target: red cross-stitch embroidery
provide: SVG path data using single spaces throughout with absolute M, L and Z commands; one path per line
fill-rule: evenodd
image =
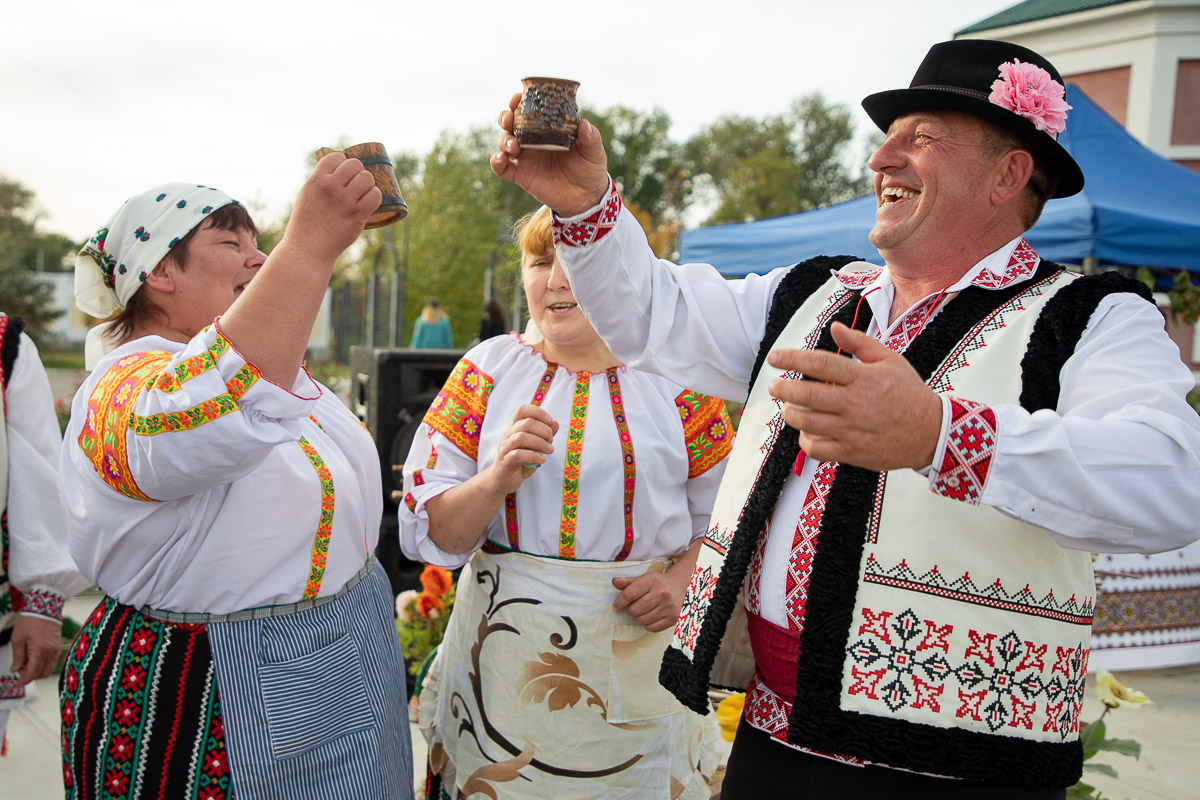
M 983 404 L 950 396 L 951 418 L 944 456 L 933 484 L 933 491 L 940 495 L 974 505 L 978 504 L 988 475 L 996 443 L 996 418 L 991 408 Z
M 861 764 L 861 760 L 846 756 L 838 756 L 799 747 L 787 741 L 786 736 L 789 716 L 793 705 L 782 699 L 760 683 L 756 676 L 748 687 L 745 702 L 745 719 L 752 726 L 766 733 L 778 742 L 795 750 L 825 756 L 844 763 Z
M 694 652 L 696 641 L 700 631 L 701 623 L 709 607 L 716 584 L 716 577 L 711 567 L 697 565 L 693 571 L 674 633 L 675 642 L 682 646 L 689 655 Z
M 761 584 L 767 536 L 760 536 L 757 543 L 748 569 L 747 586 L 745 597 L 745 603 L 747 611 L 761 615 L 762 609 L 762 603 Z
M 927 298 L 912 309 L 893 329 L 882 342 L 894 352 L 904 352 L 924 327 L 930 315 L 932 304 L 941 300 L 942 295 L 940 294 Z
M 882 271 L 880 268 L 872 271 L 860 272 L 838 272 L 836 276 L 839 282 L 846 287 L 856 289 L 861 288 L 875 281 Z
M 623 204 L 611 178 L 607 198 L 596 212 L 583 219 L 567 223 L 560 221 L 556 216 L 552 216 L 552 232 L 554 243 L 572 247 L 583 247 L 596 243 L 610 232 L 615 227 Z
M 65 600 L 63 596 L 49 590 L 34 590 L 24 594 L 24 606 L 18 610 L 26 612 L 61 621 Z
M 837 462 L 822 462 L 813 476 L 795 532 L 788 564 L 785 597 L 789 629 L 798 631 L 802 630 L 805 605 L 813 558 L 816 552 L 817 542 L 826 501 L 837 466 Z
M 1034 273 L 1039 262 L 1040 258 L 1023 237 L 1015 247 L 1002 273 L 998 274 L 985 268 L 972 280 L 972 284 L 987 288 L 1002 288 L 1015 282 L 1026 278 Z
M 1047 673 L 1045 656 L 1049 645 L 1024 640 L 1012 631 L 1005 633 L 968 629 L 965 644 L 952 648 L 949 641 L 955 627 L 919 617 L 909 608 L 901 612 L 863 608 L 856 640 L 849 647 L 851 680 L 846 693 L 885 704 L 893 713 L 903 708 L 926 709 L 985 724 L 993 733 L 1005 727 L 1056 733 L 1063 739 L 1078 729 L 1078 717 L 1082 704 L 1087 651 L 1082 648 L 1058 647 L 1058 659 Z

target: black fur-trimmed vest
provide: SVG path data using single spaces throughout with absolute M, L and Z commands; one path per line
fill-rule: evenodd
M 882 473 L 839 465 L 830 484 L 809 582 L 796 676 L 796 694 L 786 729 L 786 741 L 804 749 L 906 770 L 991 782 L 1062 788 L 1077 782 L 1083 766 L 1078 734 L 1095 593 L 1089 554 L 1061 548 L 1041 530 L 988 508 L 931 493 L 928 479 L 908 469 Z M 706 714 L 710 675 L 755 549 L 799 450 L 795 431 L 785 425 L 765 385 L 780 372 L 763 364 L 774 347 L 835 348 L 828 328 L 836 320 L 851 324 L 860 294 L 828 276 L 853 258 L 814 258 L 793 268 L 776 291 L 735 444 L 671 647 L 664 658 L 659 680 L 686 705 Z M 1102 297 L 1119 291 L 1150 297 L 1143 285 L 1110 273 L 1081 278 L 1043 261 L 1032 278 L 993 289 L 972 286 L 957 294 L 903 353 L 933 390 L 990 405 L 1018 403 L 1030 412 L 1057 407 L 1060 373 Z M 865 330 L 871 313 L 864 303 L 855 327 Z

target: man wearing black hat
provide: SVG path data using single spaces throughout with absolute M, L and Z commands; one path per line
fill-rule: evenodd
M 710 682 L 747 689 L 746 708 L 729 761 L 722 797 L 1058 797 L 1081 776 L 1080 720 L 1095 594 L 1089 552 L 1158 552 L 1192 542 L 1200 499 L 1200 420 L 1184 399 L 1194 384 L 1144 287 L 1112 273 L 1080 277 L 1041 259 L 1023 238 L 1048 199 L 1080 192 L 1084 176 L 1057 139 L 1070 111 L 1058 71 L 1036 53 L 1009 43 L 966 39 L 933 46 L 908 89 L 877 93 L 862 102 L 887 139 L 870 159 L 879 209 L 870 238 L 886 262 L 882 269 L 847 256 L 822 257 L 740 281 L 726 281 L 708 265 L 675 265 L 656 260 L 608 176 L 599 135 L 584 122 L 576 145 L 565 154 L 522 150 L 511 134 L 511 112 L 500 115 L 504 133 L 491 167 L 554 209 L 556 241 L 579 303 L 618 358 L 702 391 L 746 402 L 734 448 L 660 679 L 685 705 L 706 713 Z M 733 678 L 725 659 L 744 623 L 753 655 L 753 677 Z

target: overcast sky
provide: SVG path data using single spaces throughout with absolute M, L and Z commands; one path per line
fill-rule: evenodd
M 42 213 L 39 227 L 82 241 L 130 195 L 166 181 L 194 181 L 218 187 L 248 204 L 263 225 L 280 220 L 306 175 L 306 158 L 313 149 L 342 140 L 383 142 L 391 153 L 406 150 L 425 155 L 440 132 L 493 124 L 523 75 L 552 75 L 580 80 L 579 102 L 600 109 L 619 104 L 644 111 L 661 106 L 673 120 L 672 137 L 681 141 L 722 114 L 761 116 L 783 112 L 793 100 L 815 90 L 851 109 L 860 132 L 871 124 L 857 103 L 870 92 L 905 86 L 930 45 L 1012 4 L 1016 0 L 837 0 L 833 3 L 798 0 L 616 0 L 588 3 L 452 0 L 397 0 L 182 2 L 38 0 L 6 4 L 0 53 L 0 174 L 34 191 Z

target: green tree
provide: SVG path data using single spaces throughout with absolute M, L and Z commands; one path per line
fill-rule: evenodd
M 646 229 L 651 245 L 659 255 L 668 256 L 675 248 L 683 209 L 691 192 L 692 185 L 682 146 L 669 138 L 670 117 L 658 107 L 647 114 L 618 105 L 603 111 L 584 110 L 582 114 L 600 130 L 605 147 L 609 171 L 621 192 L 623 199 Z
M 60 270 L 64 256 L 75 248 L 65 237 L 55 234 L 42 235 L 36 230 L 35 194 L 17 182 L 0 177 L 0 310 L 24 318 L 27 332 L 36 339 L 64 312 L 53 307 L 53 288 L 39 277 L 37 269 L 48 267 Z
M 794 102 L 786 113 L 760 119 L 723 115 L 708 129 L 692 137 L 684 147 L 693 174 L 707 176 L 716 195 L 716 210 L 704 224 L 741 222 L 799 212 L 850 199 L 869 190 L 869 181 L 864 175 L 852 173 L 842 159 L 853 133 L 849 112 L 839 105 L 827 103 L 820 94 L 810 94 Z

